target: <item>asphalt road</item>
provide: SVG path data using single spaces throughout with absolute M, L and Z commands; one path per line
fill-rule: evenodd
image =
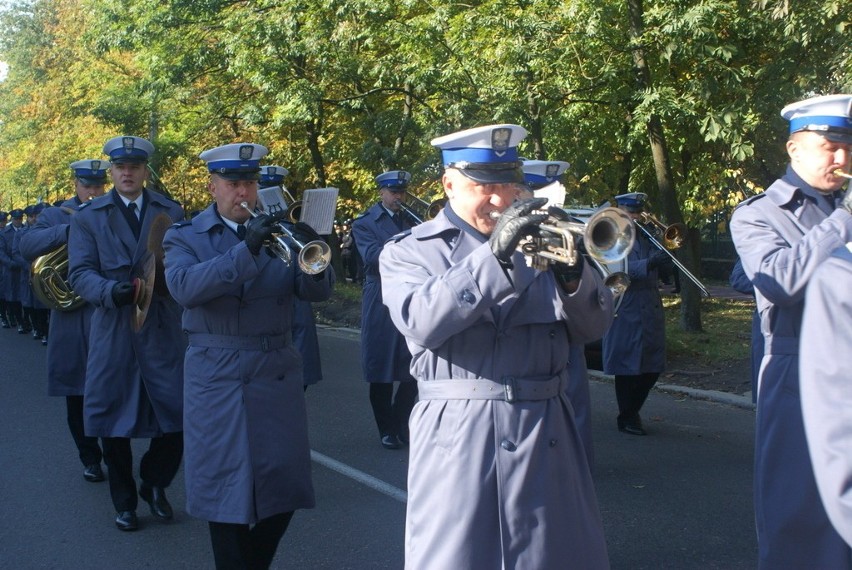
M 603 380 L 591 381 L 596 460 L 594 473 L 613 569 L 635 570 L 648 569 L 751 569 L 757 565 L 751 491 L 754 412 L 749 409 L 654 391 L 643 412 L 649 437 L 627 436 L 616 431 L 613 387 Z M 27 336 L 0 329 L 1 394 L 0 405 L 0 569 L 204 569 L 214 567 L 206 524 L 185 514 L 182 471 L 168 491 L 177 519 L 167 525 L 153 520 L 144 503 L 140 505 L 140 531 L 124 534 L 115 528 L 107 483 L 86 483 L 65 423 L 64 399 L 46 397 L 45 348 Z M 402 569 L 403 546 L 407 452 L 381 449 L 369 407 L 367 387 L 360 377 L 358 335 L 350 331 L 322 330 L 324 380 L 307 391 L 317 508 L 298 512 L 282 542 L 273 567 L 280 569 Z M 137 465 L 146 441 L 133 441 Z

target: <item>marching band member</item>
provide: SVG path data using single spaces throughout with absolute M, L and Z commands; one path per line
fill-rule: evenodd
M 315 276 L 303 273 L 294 260 L 288 266 L 263 247 L 276 231 L 276 219 L 266 214 L 250 217 L 257 204 L 259 162 L 268 149 L 258 144 L 234 143 L 204 151 L 200 156 L 210 171 L 208 189 L 215 202 L 191 220 L 169 229 L 164 242 L 167 283 L 175 299 L 184 307 L 183 328 L 190 339 L 185 358 L 185 474 L 188 514 L 208 521 L 216 568 L 268 568 L 295 510 L 314 506 L 301 357 L 292 340 L 293 299 L 321 301 L 329 298 L 335 277 L 330 267 Z M 298 223 L 294 230 L 303 243 L 319 238 L 309 225 Z
M 47 352 L 48 396 L 65 396 L 66 402 L 67 422 L 84 468 L 83 476 L 86 481 L 99 482 L 105 480 L 101 465 L 102 451 L 97 438 L 84 434 L 83 402 L 91 316 L 94 311 L 93 305 L 85 302 L 72 311 L 51 309 Z M 82 204 L 104 194 L 109 163 L 105 160 L 90 160 L 73 161 L 70 166 L 74 174 L 75 195 L 60 206 L 48 208 L 39 215 L 37 223 L 21 240 L 21 251 L 24 257 L 31 261 L 56 249 L 67 245 L 70 228 L 70 218 Z
M 91 322 L 84 399 L 85 435 L 101 438 L 112 500 L 116 511 L 115 524 L 120 530 L 129 531 L 138 529 L 137 502 L 130 438 L 150 438 L 150 444 L 140 463 L 141 484 L 137 494 L 148 504 L 154 517 L 167 522 L 174 517 L 165 493 L 179 467 L 183 451 L 182 419 L 183 411 L 183 382 L 182 365 L 185 342 L 180 325 L 181 308 L 161 289 L 155 287 L 146 318 L 138 333 L 131 325 L 142 283 L 138 278 L 143 261 L 150 252 L 148 241 L 154 219 L 163 214 L 175 222 L 183 219 L 183 210 L 178 203 L 145 187 L 148 161 L 155 147 L 147 140 L 132 136 L 119 136 L 108 140 L 102 149 L 109 158 L 113 188 L 109 193 L 82 205 L 72 217 L 69 239 L 69 278 L 74 291 L 95 307 Z
M 442 181 L 449 202 L 435 218 L 395 237 L 382 251 L 380 265 L 384 301 L 397 328 L 402 332 L 412 353 L 412 372 L 418 381 L 419 399 L 412 413 L 406 525 L 406 568 L 564 568 L 566 564 L 580 568 L 609 568 L 603 529 L 585 451 L 565 392 L 569 374 L 566 357 L 571 343 L 599 339 L 612 320 L 612 295 L 595 270 L 580 261 L 574 265 L 555 264 L 545 272 L 526 266 L 524 254 L 516 251 L 519 241 L 548 217 L 531 212 L 543 205 L 544 199 L 525 200 L 512 205 L 523 177 L 516 147 L 527 132 L 517 125 L 493 125 L 455 133 L 431 141 L 441 150 L 445 169 Z

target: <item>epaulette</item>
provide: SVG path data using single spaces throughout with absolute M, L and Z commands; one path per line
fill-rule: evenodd
M 745 205 L 749 205 L 758 200 L 766 197 L 766 193 L 762 192 L 746 199 L 739 203 L 735 208 L 735 210 Z
M 411 234 L 411 228 L 394 235 L 389 238 L 386 243 L 392 242 L 396 243 L 407 237 Z
M 77 207 L 77 211 L 78 211 L 82 210 L 87 207 L 92 203 L 89 201 L 83 203 Z
M 192 220 L 183 220 L 176 222 L 170 227 L 174 228 L 178 228 L 177 229 L 189 226 L 193 225 L 192 224 Z

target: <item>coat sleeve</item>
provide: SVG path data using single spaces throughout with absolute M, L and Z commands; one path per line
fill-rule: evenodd
M 852 278 L 852 262 L 831 259 L 816 273 L 807 289 L 802 325 L 799 364 L 801 401 L 805 431 L 817 485 L 828 516 L 837 531 L 848 544 L 852 544 L 852 383 L 849 372 L 852 367 L 852 353 L 847 332 L 852 322 L 852 300 L 849 295 L 848 284 Z
M 751 203 L 745 203 L 736 209 L 731 219 L 730 230 L 747 277 L 752 281 L 754 287 L 770 302 L 779 306 L 789 306 L 800 302 L 804 297 L 804 290 L 813 273 L 829 257 L 830 253 L 852 239 L 852 215 L 839 208 L 820 223 L 812 227 L 798 240 L 790 244 L 775 226 L 780 220 L 773 220 L 766 212 L 768 207 L 759 205 L 769 198 Z M 779 210 L 777 216 L 785 215 Z
M 336 279 L 335 273 L 331 265 L 319 275 L 311 275 L 305 274 L 299 271 L 296 282 L 295 289 L 296 296 L 301 299 L 307 301 L 324 301 L 329 299 Z
M 614 310 L 613 296 L 611 290 L 603 284 L 603 277 L 587 263 L 585 263 L 579 288 L 570 295 L 563 294 L 559 288 L 563 307 L 563 317 L 567 325 L 572 342 L 587 343 L 602 338 L 612 323 Z
M 63 215 L 58 208 L 48 208 L 39 216 L 35 225 L 21 238 L 20 250 L 23 257 L 31 262 L 38 257 L 56 249 L 67 243 L 67 237 L 70 226 L 69 221 L 62 219 Z
M 379 235 L 376 224 L 370 220 L 371 213 L 353 222 L 352 232 L 355 244 L 365 265 L 369 267 L 378 267 L 379 263 L 379 257 L 385 244 L 385 238 Z
M 82 212 L 72 216 L 68 243 L 69 249 L 69 281 L 75 293 L 90 303 L 99 307 L 116 308 L 112 298 L 112 288 L 119 281 L 103 277 L 100 272 L 100 259 L 97 245 L 96 218 L 84 215 Z
M 751 282 L 746 275 L 742 265 L 742 261 L 738 258 L 731 273 L 729 280 L 730 286 L 735 290 L 741 293 L 750 295 L 754 295 L 754 288 Z
M 167 286 L 173 298 L 184 308 L 194 308 L 224 295 L 233 294 L 245 282 L 256 277 L 260 271 L 256 261 L 244 242 L 240 242 L 224 252 L 209 259 L 201 260 L 191 242 L 197 235 L 189 228 L 174 226 L 167 231 L 163 244 L 165 255 L 164 261 Z

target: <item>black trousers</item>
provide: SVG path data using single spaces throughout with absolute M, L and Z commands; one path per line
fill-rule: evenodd
M 100 463 L 102 459 L 102 452 L 97 437 L 86 436 L 84 432 L 83 407 L 83 396 L 66 396 L 67 423 L 71 434 L 79 453 L 79 457 L 83 465 L 87 466 Z
M 23 311 L 21 303 L 18 301 L 7 301 L 7 313 L 8 321 L 11 326 L 18 326 L 22 325 L 23 321 Z
M 215 562 L 216 570 L 265 570 L 269 568 L 276 552 L 279 543 L 287 528 L 294 513 L 292 511 L 275 515 L 259 521 L 252 528 L 247 524 L 240 524 L 209 522 L 209 527 Z
M 108 476 L 111 496 L 116 511 L 136 510 L 138 502 L 136 483 L 133 474 L 132 450 L 129 438 L 102 438 L 104 460 L 108 468 Z M 151 438 L 149 446 L 140 463 L 140 477 L 145 486 L 168 487 L 178 471 L 183 452 L 183 432 L 171 432 L 159 437 Z
M 619 412 L 618 419 L 633 419 L 639 416 L 639 413 L 650 391 L 653 387 L 659 377 L 659 373 L 647 373 L 638 375 L 615 375 L 615 389 Z
M 394 395 L 394 383 L 370 383 L 369 395 L 376 423 L 381 436 L 388 435 L 402 436 L 407 439 L 408 435 L 408 421 L 413 407 L 417 398 L 417 381 L 398 382 L 398 387 Z

